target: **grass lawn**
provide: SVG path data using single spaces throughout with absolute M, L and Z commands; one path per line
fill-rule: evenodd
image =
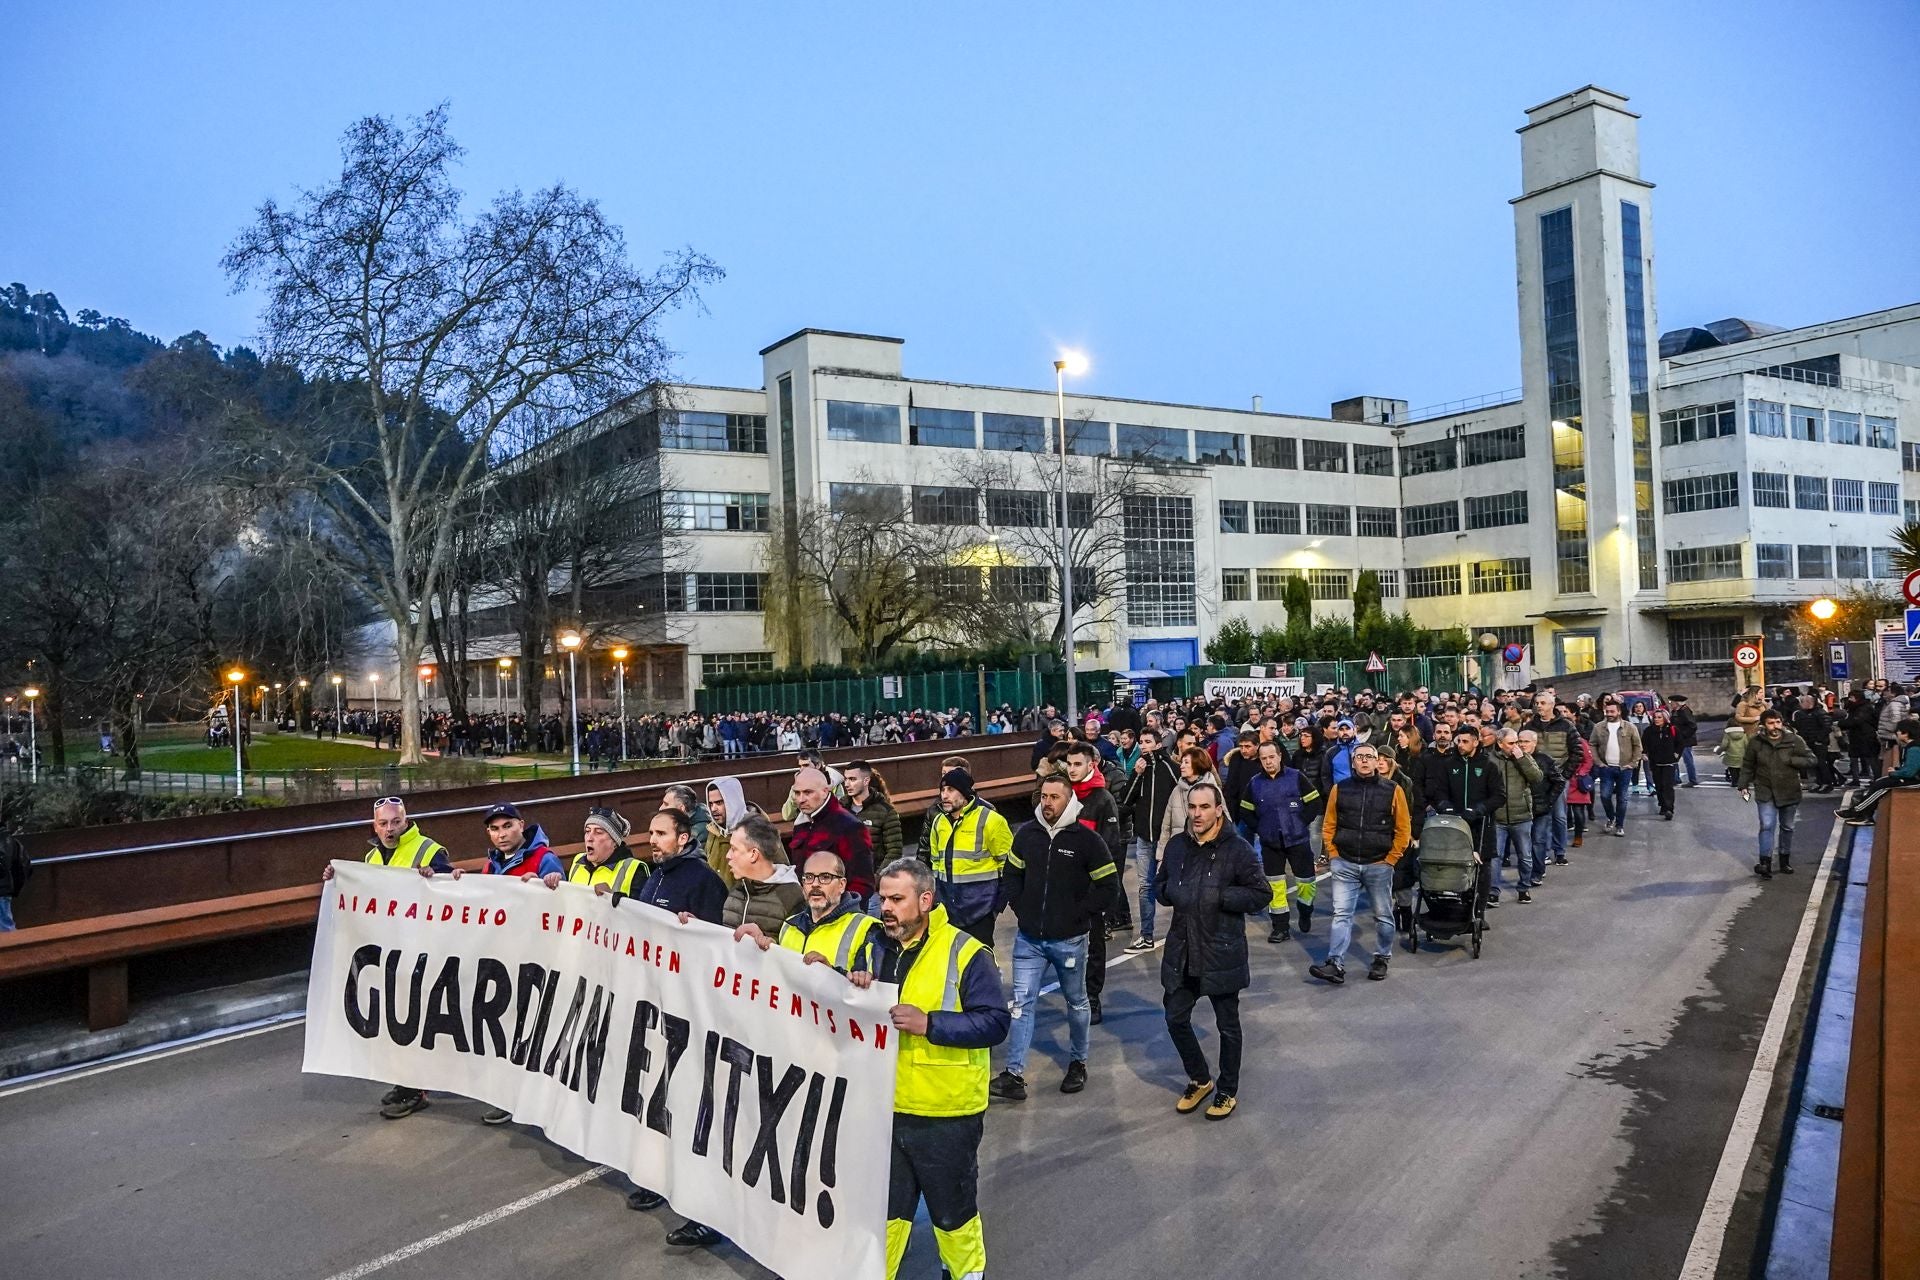
M 250 746 L 248 764 L 258 770 L 292 770 L 312 768 L 375 769 L 398 760 L 397 752 L 291 735 L 257 735 Z M 167 745 L 141 751 L 141 761 L 144 768 L 172 772 L 231 774 L 234 760 L 231 748 L 209 749 L 203 746 Z

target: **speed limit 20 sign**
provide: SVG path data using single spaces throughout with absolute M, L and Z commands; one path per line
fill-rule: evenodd
M 1761 651 L 1758 645 L 1750 640 L 1737 643 L 1733 651 L 1733 660 L 1736 666 L 1743 669 L 1751 669 L 1757 667 L 1761 660 Z

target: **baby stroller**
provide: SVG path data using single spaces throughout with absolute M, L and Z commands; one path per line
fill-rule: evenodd
M 1456 814 L 1433 815 L 1425 821 L 1419 848 L 1420 868 L 1411 928 L 1407 931 L 1409 951 L 1418 950 L 1420 930 L 1424 929 L 1428 937 L 1445 940 L 1468 933 L 1471 937 L 1471 956 L 1479 959 L 1485 927 L 1485 903 L 1480 884 L 1480 868 L 1476 860 L 1473 833 L 1468 821 Z

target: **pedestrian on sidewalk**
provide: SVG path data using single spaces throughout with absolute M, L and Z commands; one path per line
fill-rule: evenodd
M 1319 796 L 1299 772 L 1286 764 L 1278 741 L 1261 743 L 1258 752 L 1259 771 L 1246 785 L 1239 805 L 1250 814 L 1270 892 L 1268 907 L 1270 944 L 1286 943 L 1291 937 L 1288 876 L 1292 876 L 1292 895 L 1299 909 L 1303 933 L 1309 928 L 1316 890 L 1313 853 L 1307 818 Z
M 1690 707 L 1687 694 L 1671 694 L 1668 700 L 1671 710 L 1671 719 L 1679 734 L 1681 749 L 1681 765 L 1684 770 L 1686 781 L 1680 785 L 1689 788 L 1697 787 L 1697 774 L 1694 756 L 1697 739 L 1698 725 Z
M 1337 985 L 1345 982 L 1344 958 L 1350 945 L 1354 912 L 1362 892 L 1366 894 L 1376 922 L 1376 947 L 1368 972 L 1369 980 L 1385 980 L 1396 934 L 1393 901 L 1394 869 L 1411 842 L 1411 821 L 1404 790 L 1387 776 L 1381 776 L 1378 749 L 1369 743 L 1355 745 L 1351 758 L 1354 773 L 1334 787 L 1328 801 L 1323 829 L 1323 847 L 1329 856 L 1333 909 L 1328 955 L 1308 970 L 1312 976 Z
M 1836 812 L 1848 825 L 1861 826 L 1874 825 L 1873 814 L 1879 802 L 1889 790 L 1920 785 L 1920 720 L 1909 718 L 1899 722 L 1895 727 L 1896 741 L 1901 752 L 1899 765 L 1891 772 L 1876 779 L 1855 795 L 1849 803 L 1840 807 Z
M 1191 1114 L 1213 1095 L 1205 1111 L 1209 1120 L 1224 1120 L 1236 1109 L 1242 1044 L 1237 995 L 1251 983 L 1243 917 L 1257 911 L 1269 900 L 1269 890 L 1254 851 L 1228 824 L 1224 794 L 1216 782 L 1194 783 L 1186 797 L 1189 828 L 1169 840 L 1158 876 L 1158 902 L 1173 911 L 1163 952 L 1161 972 L 1167 1026 L 1189 1080 L 1175 1108 L 1181 1114 Z M 1219 1037 L 1219 1075 L 1214 1077 L 1192 1027 L 1192 1010 L 1203 995 L 1211 1001 Z
M 1770 708 L 1761 713 L 1759 731 L 1747 745 L 1734 781 L 1742 798 L 1756 801 L 1759 822 L 1758 857 L 1753 871 L 1763 879 L 1772 879 L 1777 842 L 1780 871 L 1790 874 L 1793 837 L 1802 790 L 1801 771 L 1815 766 L 1814 754 L 1804 741 L 1786 727 L 1780 711 Z
M 1495 814 L 1495 870 L 1492 878 L 1497 896 L 1499 878 L 1498 867 L 1505 867 L 1510 858 L 1516 869 L 1516 900 L 1520 903 L 1532 902 L 1530 890 L 1535 885 L 1533 840 L 1535 805 L 1535 789 L 1544 779 L 1543 771 L 1525 747 L 1517 730 L 1509 728 L 1501 731 L 1492 759 L 1500 772 L 1505 799 Z
M 1158 726 L 1148 725 L 1139 733 L 1140 753 L 1120 803 L 1131 810 L 1133 839 L 1128 854 L 1135 867 L 1138 890 L 1138 937 L 1124 949 L 1135 954 L 1154 949 L 1156 911 L 1154 879 L 1159 857 L 1159 834 L 1180 778 L 1171 754 L 1163 749 L 1165 735 Z

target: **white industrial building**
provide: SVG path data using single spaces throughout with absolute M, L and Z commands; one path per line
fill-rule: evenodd
M 1891 532 L 1916 509 L 1902 476 L 1920 468 L 1920 304 L 1786 331 L 1735 319 L 1662 333 L 1656 324 L 1652 184 L 1639 176 L 1637 119 L 1621 96 L 1590 86 L 1531 109 L 1521 133 L 1522 193 L 1513 200 L 1522 366 L 1518 393 L 1410 414 L 1405 400 L 1358 395 L 1324 417 L 1078 395 L 1066 387 L 1070 475 L 1088 480 L 1114 459 L 1149 459 L 1166 486 L 1140 520 L 1128 520 L 1125 591 L 1082 612 L 1077 653 L 1084 664 L 1181 671 L 1227 617 L 1282 625 L 1285 578 L 1305 575 L 1320 613 L 1346 611 L 1355 574 L 1378 570 L 1389 608 L 1404 607 L 1424 627 L 1462 625 L 1526 644 L 1540 673 L 1726 656 L 1732 635 L 1760 632 L 1788 644 L 1784 615 L 1794 604 L 1860 579 L 1889 577 Z M 629 695 L 648 705 L 684 706 L 703 677 L 788 661 L 794 637 L 770 635 L 764 614 L 768 533 L 801 503 L 831 506 L 865 486 L 894 484 L 918 518 L 977 525 L 983 549 L 997 542 L 995 526 L 1033 518 L 1042 474 L 1032 458 L 1057 450 L 1055 388 L 1001 388 L 907 376 L 901 339 L 805 329 L 765 348 L 760 388 L 675 387 L 636 402 L 620 427 L 659 444 L 665 519 L 681 532 L 684 566 L 660 593 L 665 616 L 630 626 L 622 619 L 584 619 L 604 650 L 617 638 L 649 651 Z M 959 492 L 987 454 L 1005 454 L 1035 491 Z M 1058 575 L 1011 564 L 987 589 L 1051 594 Z M 806 642 L 807 661 L 837 658 Z

